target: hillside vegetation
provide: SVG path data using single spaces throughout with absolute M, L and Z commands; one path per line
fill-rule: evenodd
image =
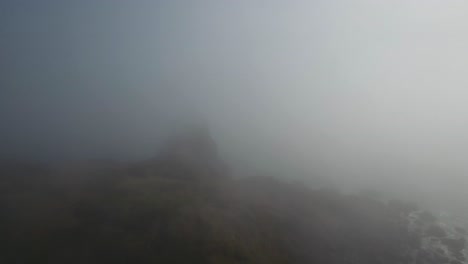
M 125 263 L 208 263 L 217 264 L 256 263 L 260 264 L 317 263 L 395 264 L 400 263 L 465 263 L 465 230 L 458 228 L 452 232 L 440 224 L 434 216 L 409 203 L 398 201 L 380 201 L 365 195 L 345 195 L 333 190 L 317 190 L 297 184 L 286 183 L 271 177 L 237 177 L 232 175 L 217 155 L 214 143 L 205 132 L 197 132 L 173 142 L 154 159 L 132 164 L 108 163 L 102 162 L 49 166 L 28 163 L 10 162 L 0 165 L 0 241 L 0 263 L 59 263 L 82 264 Z

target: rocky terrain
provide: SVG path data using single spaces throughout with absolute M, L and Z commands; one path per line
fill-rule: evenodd
M 467 263 L 467 232 L 461 227 L 449 226 L 430 213 L 409 202 L 395 200 L 383 201 L 364 194 L 343 194 L 333 189 L 316 189 L 312 186 L 289 183 L 268 176 L 240 177 L 230 174 L 228 169 L 218 156 L 215 144 L 206 131 L 199 130 L 172 141 L 155 159 L 129 164 L 108 162 L 84 163 L 56 166 L 18 162 L 4 162 L 0 167 L 0 263 L 100 263 L 266 263 L 377 264 L 454 264 Z

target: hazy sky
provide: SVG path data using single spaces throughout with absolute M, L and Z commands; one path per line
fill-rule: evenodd
M 38 155 L 52 157 L 77 157 L 89 155 L 131 155 L 151 152 L 175 120 L 202 115 L 208 120 L 224 151 L 240 157 L 256 156 L 266 164 L 281 160 L 327 175 L 340 175 L 341 180 L 372 182 L 382 186 L 387 184 L 408 188 L 429 188 L 434 191 L 455 186 L 468 186 L 468 66 L 468 2 L 460 0 L 417 0 L 225 1 L 120 1 L 116 0 L 90 1 L 51 0 L 35 1 L 0 1 L 0 143 L 2 151 L 8 155 Z

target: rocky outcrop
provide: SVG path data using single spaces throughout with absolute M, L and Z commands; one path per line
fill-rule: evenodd
M 216 144 L 210 134 L 209 130 L 204 126 L 195 126 L 183 133 L 176 135 L 165 145 L 156 157 L 143 163 L 138 164 L 133 172 L 134 176 L 142 176 L 149 177 L 154 176 L 167 178 L 200 182 L 215 181 L 220 178 L 224 178 L 228 175 L 228 171 L 226 165 L 219 156 Z
M 414 263 L 429 264 L 452 263 L 467 263 L 468 252 L 466 243 L 467 235 L 463 228 L 452 226 L 441 222 L 435 217 L 427 211 L 415 211 L 408 216 L 409 222 L 408 228 L 410 232 L 417 234 L 420 238 L 421 242 L 419 247 L 413 249 L 415 253 L 414 258 Z

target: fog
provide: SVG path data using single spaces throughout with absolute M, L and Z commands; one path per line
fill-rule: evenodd
M 300 1 L 60 1 L 7 1 L 0 2 L 0 143 L 2 156 L 54 160 L 110 157 L 115 158 L 149 157 L 157 151 L 159 145 L 182 123 L 200 119 L 206 120 L 226 159 L 236 165 L 270 172 L 286 178 L 322 178 L 338 187 L 373 188 L 437 204 L 454 204 L 461 211 L 466 200 L 468 124 L 467 86 L 468 3 L 464 1 L 413 0 L 409 1 L 342 0 Z

